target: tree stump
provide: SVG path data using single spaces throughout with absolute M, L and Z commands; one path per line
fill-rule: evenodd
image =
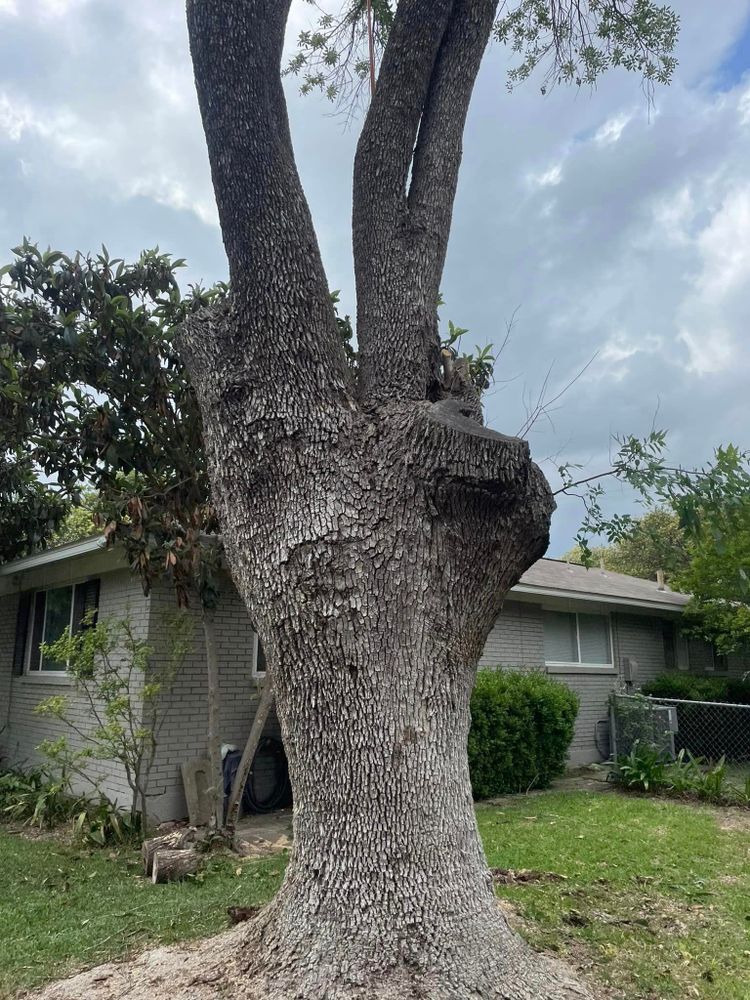
M 153 857 L 152 868 L 152 884 L 162 884 L 173 881 L 178 881 L 197 872 L 201 863 L 201 856 L 199 852 L 191 848 L 178 850 L 170 849 L 158 849 Z
M 190 828 L 174 830 L 169 833 L 149 839 L 143 842 L 141 851 L 144 869 L 144 874 L 148 876 L 152 874 L 154 856 L 156 851 L 164 849 L 169 850 L 180 850 L 194 840 L 194 831 Z

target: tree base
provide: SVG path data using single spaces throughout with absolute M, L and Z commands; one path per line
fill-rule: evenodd
M 607 991 L 594 989 L 563 963 L 532 951 L 521 938 L 509 930 L 503 935 L 502 948 L 492 952 L 485 941 L 471 960 L 462 964 L 460 948 L 448 968 L 418 971 L 402 967 L 384 976 L 381 970 L 355 982 L 347 973 L 332 979 L 330 964 L 324 977 L 313 968 L 290 964 L 278 949 L 264 945 L 266 924 L 263 912 L 256 919 L 192 946 L 158 948 L 123 963 L 108 963 L 33 993 L 29 1000 L 119 1000 L 127 995 L 128 1000 L 337 1000 L 604 1000 Z

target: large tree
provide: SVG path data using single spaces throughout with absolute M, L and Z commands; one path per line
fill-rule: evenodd
M 461 156 L 462 134 L 476 74 L 496 20 L 496 0 L 400 0 L 389 22 L 376 88 L 360 135 L 354 166 L 353 243 L 357 298 L 358 377 L 353 381 L 340 340 L 313 227 L 295 165 L 280 74 L 288 0 L 187 0 L 188 24 L 197 88 L 230 275 L 230 297 L 187 319 L 181 349 L 201 408 L 211 484 L 235 581 L 258 628 L 273 675 L 295 798 L 294 851 L 279 895 L 245 931 L 241 957 L 218 973 L 258 997 L 568 997 L 589 995 L 562 971 L 533 955 L 509 930 L 491 891 L 473 812 L 466 756 L 470 693 L 478 658 L 506 591 L 545 550 L 554 500 L 525 443 L 483 427 L 479 402 L 469 383 L 442 368 L 437 330 L 437 304 Z M 562 47 L 561 76 L 574 56 L 595 74 L 597 50 L 623 63 L 623 25 L 648 31 L 650 16 L 668 16 L 650 3 L 592 3 L 520 3 L 518 21 L 504 30 L 542 45 L 528 25 L 541 24 Z

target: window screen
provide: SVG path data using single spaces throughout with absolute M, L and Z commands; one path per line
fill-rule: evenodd
M 569 663 L 578 661 L 575 615 L 562 612 L 546 611 L 543 613 L 544 619 L 544 638 L 545 660 L 549 662 Z
M 609 620 L 607 616 L 596 614 L 581 614 L 552 611 L 543 611 L 545 660 L 548 663 L 579 663 L 589 665 L 610 665 L 612 661 Z
M 592 614 L 578 614 L 578 623 L 580 662 L 584 664 L 611 664 L 611 652 L 608 620 L 605 616 Z

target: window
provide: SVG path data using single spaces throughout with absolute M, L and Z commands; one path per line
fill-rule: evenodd
M 662 621 L 662 631 L 665 667 L 668 670 L 673 670 L 677 668 L 677 644 L 676 631 L 674 622 Z
M 54 588 L 22 596 L 19 606 L 19 627 L 21 634 L 17 634 L 16 648 L 19 652 L 22 645 L 26 647 L 21 656 L 28 673 L 64 673 L 67 669 L 67 663 L 57 661 L 42 652 L 41 645 L 54 643 L 67 632 L 81 630 L 90 613 L 98 608 L 99 580 L 89 580 L 84 583 Z M 25 616 L 22 611 L 24 604 L 26 608 Z M 26 642 L 21 641 L 25 635 Z M 26 621 L 24 630 L 24 616 Z
M 256 632 L 255 637 L 254 656 L 253 661 L 252 676 L 259 679 L 263 679 L 266 674 L 266 661 L 264 651 L 258 636 Z
M 545 660 L 547 664 L 559 665 L 579 664 L 592 667 L 613 667 L 610 625 L 608 616 L 599 614 L 543 611 Z

